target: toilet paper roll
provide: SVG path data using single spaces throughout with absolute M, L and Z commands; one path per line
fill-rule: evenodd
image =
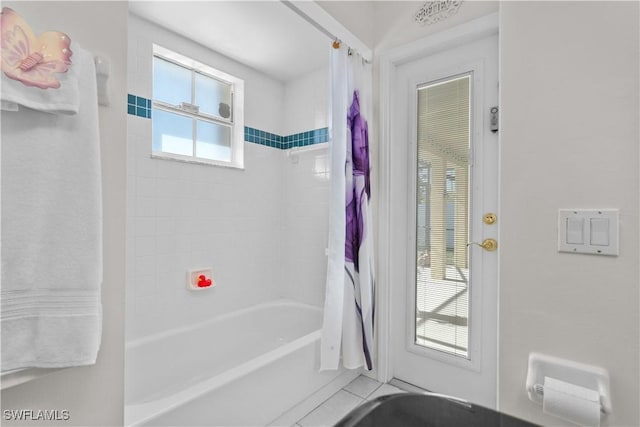
M 572 384 L 553 378 L 545 377 L 544 381 L 543 412 L 550 415 L 575 423 L 582 426 L 593 427 L 600 427 L 600 396 L 598 391 Z

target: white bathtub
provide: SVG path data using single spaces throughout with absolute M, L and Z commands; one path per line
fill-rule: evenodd
M 192 426 L 264 426 L 339 376 L 341 372 L 319 372 L 319 345 L 322 313 L 319 308 L 286 300 L 279 300 L 244 309 L 191 326 L 172 330 L 134 341 L 126 344 L 125 383 L 125 425 Z

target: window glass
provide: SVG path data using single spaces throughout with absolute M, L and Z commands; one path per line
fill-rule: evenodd
M 231 148 L 230 144 L 231 138 L 231 129 L 226 126 L 204 121 L 198 120 L 197 124 L 196 157 L 214 160 L 231 161 Z
M 177 65 L 157 57 L 153 57 L 153 99 L 175 105 L 179 105 L 183 102 L 191 103 L 192 99 L 191 92 L 192 74 L 191 70 Z
M 243 104 L 244 84 L 243 80 L 190 58 L 186 57 L 154 44 L 153 74 L 152 131 L 152 156 L 160 158 L 169 158 L 242 168 L 244 163 L 244 123 Z
M 220 117 L 227 120 L 231 118 L 231 85 L 217 80 L 211 77 L 203 75 L 199 73 L 195 73 L 195 104 L 199 106 L 199 112 Z
M 180 115 L 157 109 L 154 109 L 152 114 L 153 122 L 153 151 L 158 152 L 162 152 L 189 156 L 193 156 L 193 119 Z
M 418 153 L 417 176 L 417 248 L 415 344 L 465 358 L 469 358 L 469 269 L 467 244 L 469 233 L 469 169 L 468 156 L 470 144 L 470 75 L 418 87 L 417 95 L 418 109 L 417 149 Z

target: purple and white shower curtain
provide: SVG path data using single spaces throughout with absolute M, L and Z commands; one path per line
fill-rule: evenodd
M 370 165 L 368 124 L 367 119 L 371 117 L 371 66 L 365 63 L 360 55 L 343 45 L 338 49 L 332 49 L 331 60 L 331 125 L 330 161 L 331 169 L 329 237 L 327 279 L 321 347 L 321 370 L 338 369 L 341 357 L 345 368 L 354 369 L 364 366 L 370 371 L 373 367 L 373 335 L 375 292 L 371 211 Z

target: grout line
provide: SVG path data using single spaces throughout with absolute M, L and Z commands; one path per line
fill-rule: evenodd
M 372 394 L 376 391 L 383 385 L 386 383 L 381 383 L 377 381 L 372 379 L 374 381 L 378 383 L 378 384 L 371 392 L 367 393 L 365 397 L 362 399 L 366 399 L 365 400 Z M 342 389 L 354 395 L 356 394 L 351 392 L 350 392 L 344 388 Z M 361 378 L 363 376 L 367 378 L 370 378 L 365 375 L 360 374 Z M 357 377 L 354 381 L 358 379 L 360 377 Z M 349 385 L 345 386 L 346 387 Z
M 364 399 L 365 399 L 365 400 L 381 387 L 382 387 L 383 383 L 379 383 L 379 385 L 373 390 L 369 393 L 367 395 Z
M 363 398 L 349 391 L 344 388 L 342 388 L 330 396 L 325 400 L 299 419 L 296 423 L 297 425 L 303 419 L 320 407 L 324 405 L 326 402 L 332 398 L 341 391 L 347 392 L 349 394 L 356 397 L 362 401 L 360 402 L 359 402 L 357 406 L 358 406 L 366 402 L 366 398 Z
M 338 392 L 336 392 L 323 401 L 307 413 L 295 422 L 297 423 L 295 424 L 299 424 L 299 422 L 305 418 L 310 414 L 323 405 L 337 393 Z
M 339 391 L 344 391 L 362 400 L 366 399 L 360 396 L 343 388 Z M 337 392 L 336 393 L 337 395 Z

